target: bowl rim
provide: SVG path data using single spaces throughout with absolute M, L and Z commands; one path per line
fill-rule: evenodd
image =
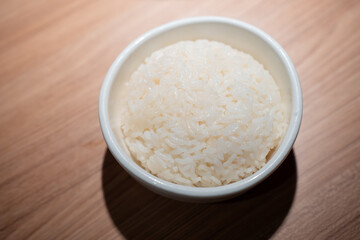
M 214 16 L 203 16 L 180 19 L 170 22 L 152 29 L 142 35 L 129 44 L 117 57 L 108 71 L 102 85 L 99 97 L 99 117 L 102 133 L 110 151 L 121 166 L 131 175 L 135 177 L 142 182 L 148 184 L 153 189 L 157 189 L 161 192 L 166 192 L 166 195 L 184 196 L 188 198 L 196 198 L 200 199 L 224 197 L 243 192 L 258 184 L 274 172 L 281 164 L 285 159 L 291 150 L 299 131 L 302 118 L 302 113 L 303 109 L 302 102 L 302 93 L 299 79 L 294 66 L 290 58 L 283 48 L 271 37 L 265 32 L 254 26 L 244 22 L 230 18 Z M 149 173 L 132 160 L 119 145 L 111 128 L 108 111 L 108 106 L 110 91 L 118 72 L 122 65 L 135 50 L 145 42 L 169 30 L 188 25 L 201 23 L 219 23 L 231 25 L 248 31 L 265 41 L 274 51 L 279 57 L 282 63 L 285 67 L 290 80 L 292 103 L 291 110 L 292 108 L 291 116 L 287 132 L 279 148 L 265 166 L 250 176 L 246 178 L 230 184 L 214 187 L 195 187 L 176 184 L 159 178 Z

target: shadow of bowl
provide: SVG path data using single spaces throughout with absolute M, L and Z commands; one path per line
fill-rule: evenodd
M 128 239 L 258 239 L 269 239 L 281 225 L 290 209 L 295 195 L 297 182 L 297 171 L 295 157 L 293 150 L 279 168 L 267 179 L 259 185 L 240 196 L 230 200 L 218 203 L 205 204 L 185 203 L 163 197 L 146 189 L 129 176 L 120 166 L 107 149 L 104 158 L 102 173 L 102 183 L 104 198 L 110 217 L 120 233 Z

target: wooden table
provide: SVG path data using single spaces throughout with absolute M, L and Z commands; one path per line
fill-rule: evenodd
M 348 239 L 360 239 L 360 1 L 323 0 L 315 1 L 259 0 L 244 2 L 232 0 L 184 1 L 143 0 L 139 1 L 90 1 L 38 0 L 32 1 L 2 0 L 0 7 L 0 239 L 241 239 Z M 104 77 L 113 60 L 128 43 L 147 30 L 172 20 L 198 15 L 220 15 L 243 20 L 261 28 L 281 43 L 293 60 L 301 79 L 304 101 L 304 115 L 300 132 L 293 151 L 284 163 L 270 178 L 248 193 L 229 201 L 212 204 L 195 204 L 178 202 L 161 197 L 143 188 L 125 173 L 110 154 L 102 137 L 98 120 L 98 94 Z

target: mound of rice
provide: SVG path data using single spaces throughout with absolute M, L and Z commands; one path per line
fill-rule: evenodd
M 254 173 L 265 165 L 272 151 L 279 145 L 287 127 L 287 123 L 279 89 L 269 72 L 251 56 L 219 42 L 204 40 L 182 41 L 164 48 L 155 52 L 132 74 L 131 78 L 125 85 L 123 93 L 123 101 L 120 106 L 121 118 L 121 128 L 125 142 L 133 158 L 147 171 L 161 178 L 174 183 L 191 186 L 204 187 L 225 185 L 245 178 Z

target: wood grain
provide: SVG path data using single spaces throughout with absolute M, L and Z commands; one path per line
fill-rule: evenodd
M 360 2 L 331 0 L 305 1 L 266 0 L 244 1 L 227 0 L 193 1 L 186 0 L 172 1 L 151 0 L 131 1 L 100 0 L 54 1 L 37 0 L 31 1 L 5 0 L 0 2 L 0 213 L 0 239 L 237 239 L 241 237 L 248 239 L 360 239 L 360 9 Z M 113 60 L 122 49 L 140 34 L 156 26 L 175 19 L 202 15 L 217 15 L 231 17 L 248 22 L 266 31 L 284 47 L 294 62 L 301 80 L 304 100 L 304 116 L 300 132 L 293 151 L 283 165 L 268 180 L 249 192 L 232 200 L 215 204 L 194 204 L 178 202 L 161 197 L 145 189 L 129 177 L 118 165 L 108 151 L 99 127 L 97 108 L 98 96 L 102 81 Z

